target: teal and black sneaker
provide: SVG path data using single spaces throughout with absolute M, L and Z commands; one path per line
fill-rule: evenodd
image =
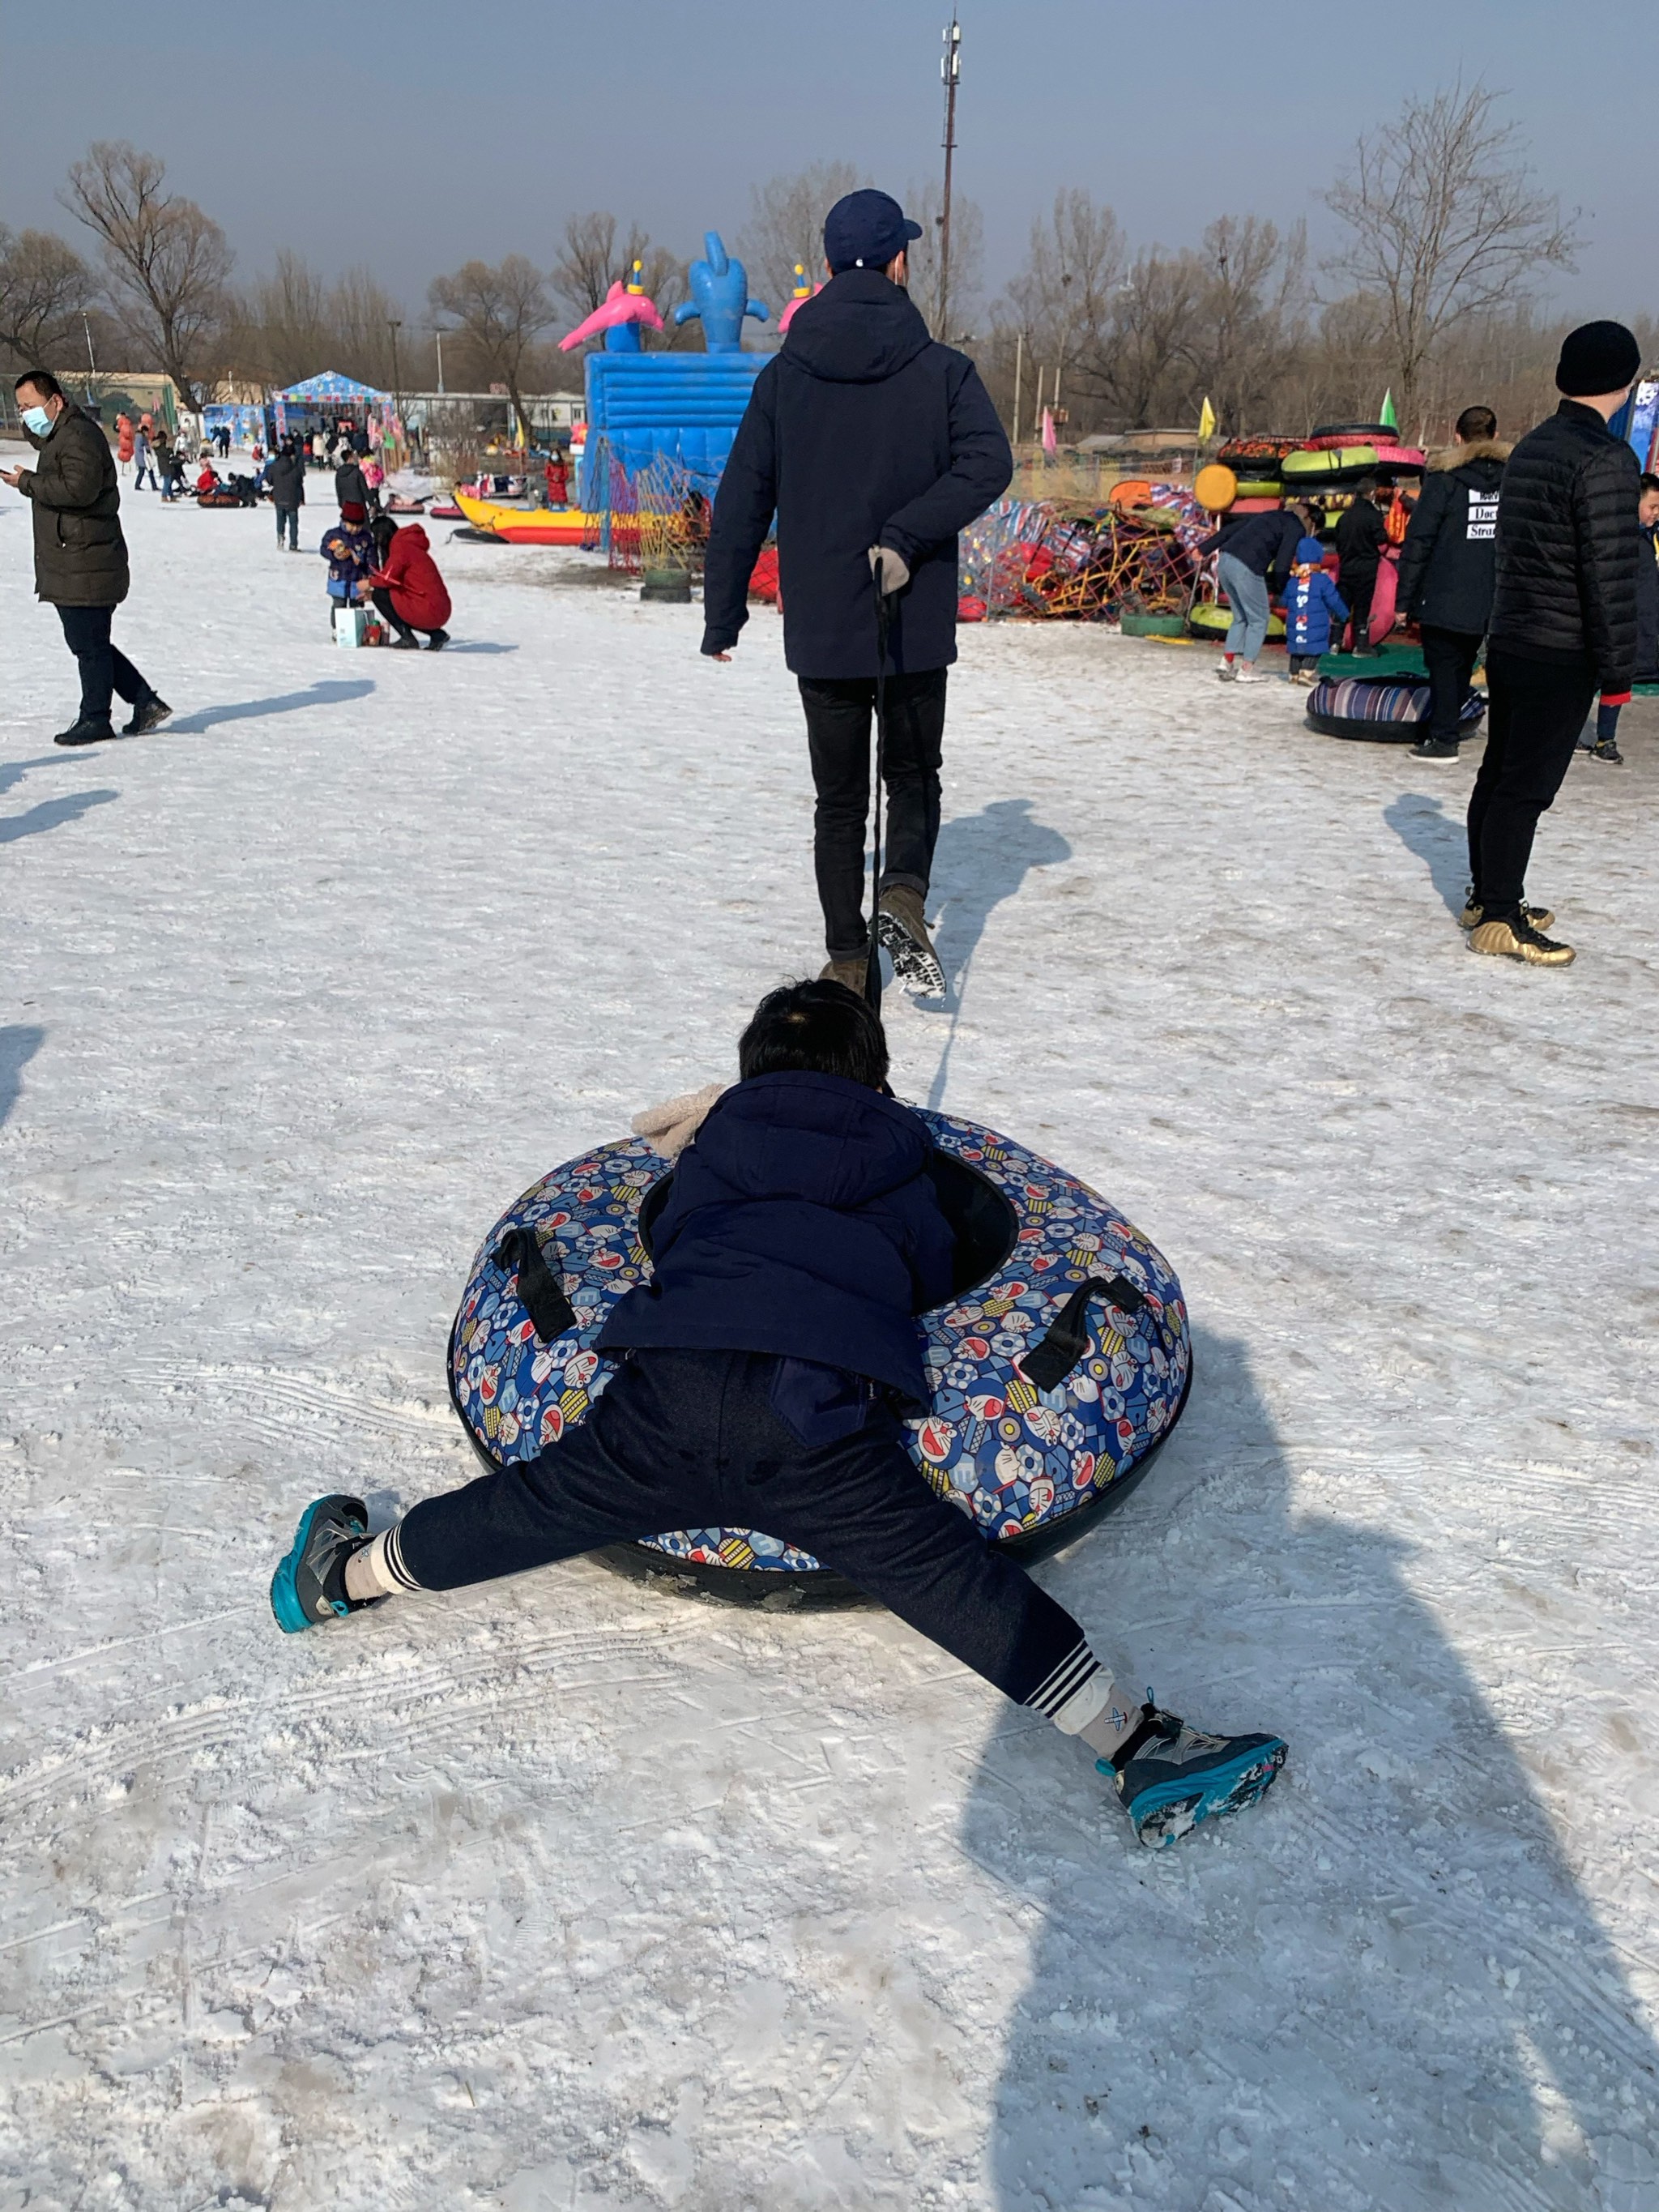
M 271 1606 L 277 1623 L 285 1632 L 296 1633 L 315 1624 L 363 1608 L 379 1600 L 356 1601 L 347 1596 L 344 1585 L 345 1565 L 351 1556 L 370 1540 L 366 1505 L 358 1498 L 332 1494 L 313 1502 L 301 1517 L 292 1548 L 276 1570 L 270 1586 Z
M 1273 1783 L 1287 1755 L 1287 1744 L 1275 1735 L 1255 1735 L 1228 1738 L 1200 1733 L 1154 1705 L 1150 1689 L 1139 1725 L 1112 1760 L 1097 1760 L 1098 1771 L 1111 1777 L 1139 1842 L 1152 1848 L 1165 1848 L 1206 1820 L 1237 1811 L 1256 1802 Z

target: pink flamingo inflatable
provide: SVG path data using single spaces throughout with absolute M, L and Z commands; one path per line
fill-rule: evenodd
M 661 331 L 665 326 L 660 314 L 638 283 L 642 264 L 635 259 L 629 283 L 618 279 L 611 283 L 604 303 L 560 341 L 560 350 L 571 350 L 590 337 L 605 332 L 607 351 L 641 350 L 640 325 Z

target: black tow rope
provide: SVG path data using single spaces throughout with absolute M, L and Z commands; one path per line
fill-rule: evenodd
M 1147 1304 L 1144 1294 L 1123 1276 L 1116 1275 L 1109 1279 L 1089 1278 L 1072 1293 L 1042 1340 L 1018 1362 L 1019 1370 L 1033 1387 L 1042 1392 L 1057 1387 L 1082 1358 L 1089 1344 L 1087 1307 L 1091 1296 L 1101 1295 L 1124 1314 L 1136 1316 Z
M 891 607 L 889 597 L 883 592 L 879 562 L 872 572 L 876 599 L 878 664 L 875 684 L 874 811 L 872 884 L 865 994 L 871 1009 L 879 1014 L 882 994 L 878 924 L 882 867 L 882 837 L 885 712 L 884 702 L 885 668 L 890 626 Z
M 503 1236 L 491 1256 L 495 1266 L 507 1272 L 517 1273 L 517 1297 L 531 1320 L 538 1340 L 547 1344 L 572 1328 L 576 1322 L 574 1310 L 557 1277 L 552 1273 L 532 1229 L 515 1226 Z

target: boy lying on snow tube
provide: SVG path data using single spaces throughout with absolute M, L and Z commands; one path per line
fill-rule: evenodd
M 273 1612 L 288 1632 L 352 1613 L 404 1591 L 460 1588 L 690 1522 L 757 1525 L 816 1554 L 1020 1704 L 1035 1708 L 1089 1747 L 1144 1844 L 1163 1847 L 1201 1821 L 1255 1802 L 1275 1779 L 1287 1749 L 1276 1735 L 1213 1736 L 1124 1694 L 1097 1662 L 1078 1622 L 927 1486 L 905 1449 L 896 1405 L 927 1398 L 915 1312 L 950 1295 L 953 1239 L 927 1170 L 932 1139 L 921 1121 L 887 1092 L 888 1048 L 878 1015 L 854 992 L 823 981 L 787 986 L 763 1000 L 739 1043 L 739 1083 L 714 1105 L 679 1162 L 673 1194 L 656 1228 L 656 1277 L 617 1306 L 602 1342 L 630 1355 L 588 1418 L 542 1452 L 416 1506 L 394 1526 L 371 1537 L 362 1502 L 333 1495 L 310 1504 L 271 1583 Z

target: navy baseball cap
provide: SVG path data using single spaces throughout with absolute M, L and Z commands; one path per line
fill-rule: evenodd
M 906 217 L 896 199 L 877 189 L 864 188 L 848 194 L 835 204 L 825 220 L 823 233 L 824 254 L 834 273 L 854 267 L 884 269 L 908 243 L 922 235 L 922 226 Z

